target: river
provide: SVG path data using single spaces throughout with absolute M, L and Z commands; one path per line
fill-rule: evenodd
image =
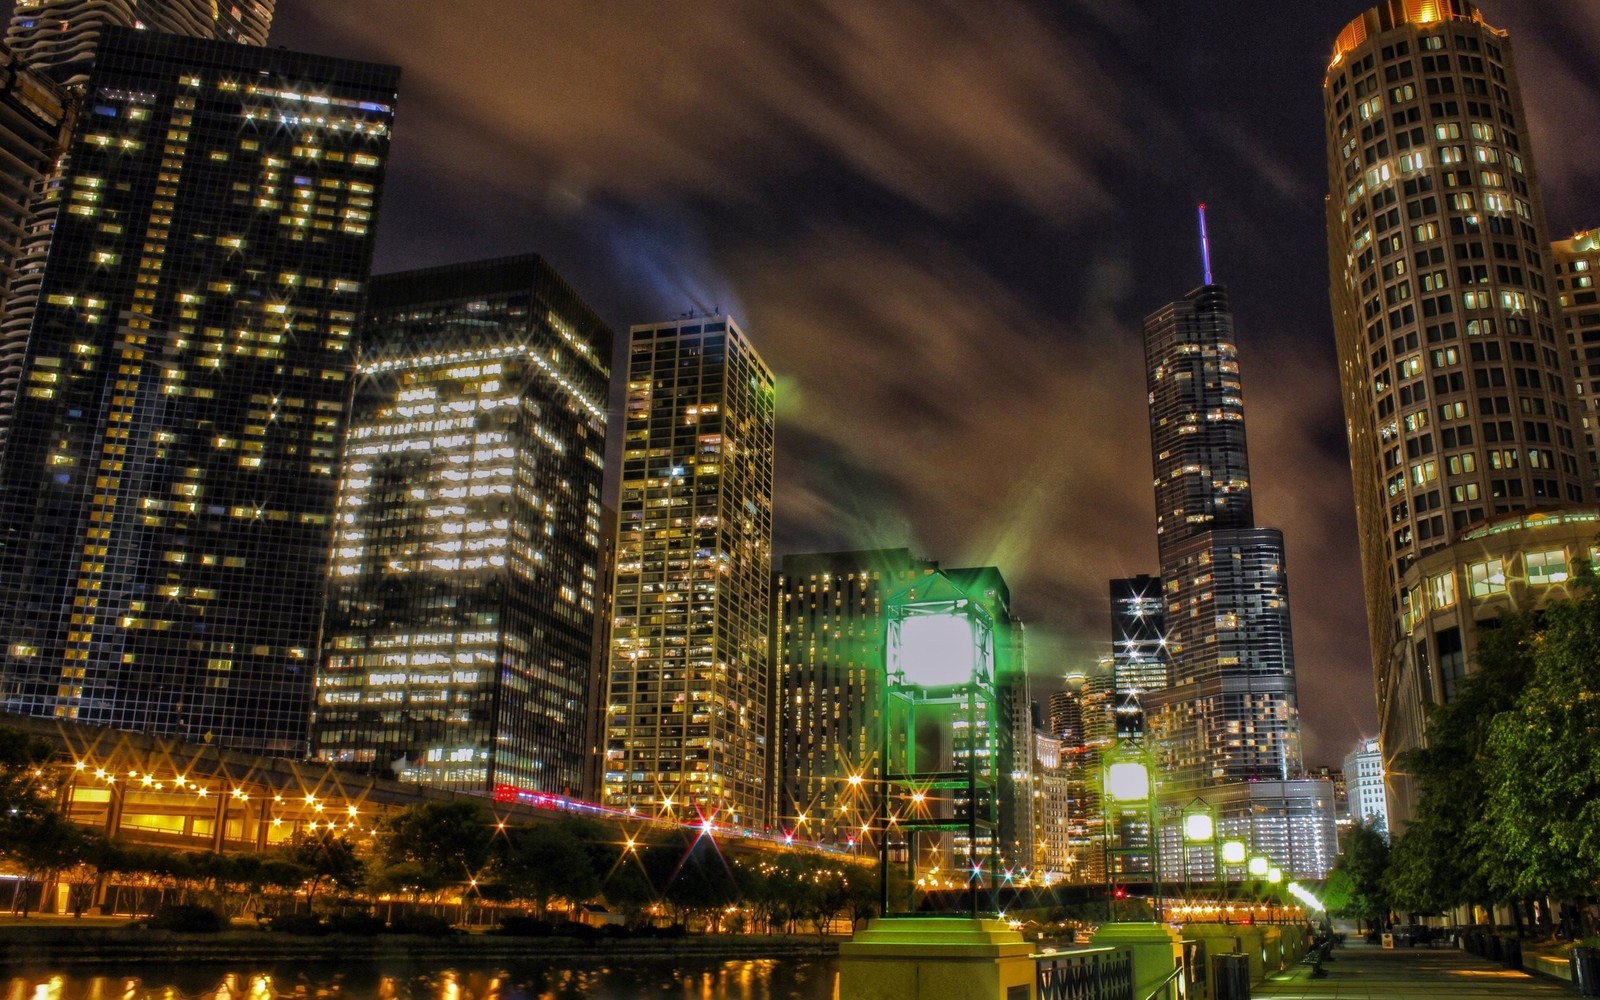
M 407 962 L 388 960 L 341 963 L 220 963 L 179 967 L 140 963 L 113 970 L 100 967 L 9 969 L 0 972 L 6 990 L 0 1000 L 298 1000 L 666 1000 L 832 1000 L 838 964 L 830 959 L 768 959 L 721 961 L 710 959 L 579 961 L 572 962 L 489 960 Z

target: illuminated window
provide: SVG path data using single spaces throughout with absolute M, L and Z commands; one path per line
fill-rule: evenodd
M 1457 594 L 1454 573 L 1450 572 L 1429 578 L 1428 587 L 1433 610 L 1442 610 L 1455 606 L 1457 599 Z
M 1567 555 L 1564 549 L 1524 553 L 1524 565 L 1528 582 L 1532 585 L 1545 585 L 1566 582 L 1569 578 Z
M 1496 558 L 1469 565 L 1469 576 L 1471 596 L 1475 598 L 1505 593 L 1506 589 L 1505 580 L 1504 559 Z

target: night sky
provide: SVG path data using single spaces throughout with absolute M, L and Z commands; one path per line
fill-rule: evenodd
M 1323 212 L 1326 175 L 1320 86 L 1336 33 L 1367 4 L 1322 0 L 976 2 L 972 0 L 279 0 L 274 45 L 399 64 L 405 69 L 379 234 L 379 272 L 531 251 L 543 254 L 616 329 L 693 310 L 731 311 L 779 376 L 776 553 L 904 545 L 947 566 L 998 564 L 1029 631 L 1030 662 L 1040 694 L 1108 648 L 1107 578 L 1157 571 L 1140 319 L 1201 283 L 1194 204 L 1208 202 L 1216 281 L 1228 285 L 1238 325 L 1258 523 L 1285 530 L 1307 763 L 1335 763 L 1376 720 L 1328 298 Z M 1600 224 L 1600 2 L 1485 0 L 1485 19 L 1512 32 L 1553 238 Z

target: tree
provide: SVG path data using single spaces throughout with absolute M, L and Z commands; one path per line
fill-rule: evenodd
M 435 893 L 454 885 L 463 884 L 486 874 L 495 826 L 486 808 L 479 803 L 464 801 L 441 802 L 432 800 L 416 803 L 383 819 L 379 827 L 374 856 L 373 885 L 387 889 L 402 889 L 417 893 Z
M 1593 575 L 1583 575 L 1577 599 L 1549 604 L 1545 612 L 1542 632 L 1531 650 L 1532 671 L 1512 710 L 1499 714 L 1489 726 L 1486 813 L 1496 853 L 1511 860 L 1509 880 L 1514 892 L 1523 897 L 1552 896 L 1569 899 L 1591 893 L 1600 879 L 1600 598 Z
M 1329 908 L 1336 915 L 1366 921 L 1369 927 L 1379 925 L 1392 909 L 1386 880 L 1390 864 L 1390 848 L 1380 820 L 1374 819 L 1354 826 L 1346 833 L 1341 844 L 1341 852 L 1329 881 Z
M 354 846 L 346 837 L 337 835 L 330 829 L 297 832 L 290 840 L 283 853 L 283 858 L 303 871 L 310 884 L 307 893 L 307 907 L 312 906 L 316 893 L 324 881 L 347 892 L 354 892 L 361 884 L 366 865 L 356 854 Z
M 1500 851 L 1486 805 L 1491 769 L 1489 735 L 1497 717 L 1512 710 L 1533 672 L 1533 652 L 1540 640 L 1541 621 L 1533 614 L 1510 614 L 1497 619 L 1496 627 L 1482 631 L 1476 658 L 1477 670 L 1462 681 L 1453 700 L 1436 708 L 1429 719 L 1425 746 L 1406 755 L 1405 766 L 1417 779 L 1420 790 L 1415 816 L 1394 846 L 1389 887 L 1395 906 L 1428 913 L 1459 904 L 1486 904 L 1508 900 L 1515 894 L 1515 860 Z
M 511 829 L 497 861 L 497 882 L 511 897 L 531 901 L 542 918 L 551 902 L 561 898 L 575 905 L 588 901 L 600 893 L 600 880 L 584 841 L 572 824 L 563 821 L 555 823 L 536 823 Z

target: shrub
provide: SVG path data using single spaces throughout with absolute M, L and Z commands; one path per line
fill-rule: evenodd
M 227 921 L 220 913 L 208 907 L 189 904 L 170 904 L 161 907 L 147 922 L 147 926 L 156 929 L 189 933 L 217 933 L 227 928 Z
M 554 929 L 553 933 L 560 936 L 569 937 L 581 941 L 590 941 L 597 940 L 600 936 L 599 929 L 580 922 L 569 921 L 558 925 Z
M 321 935 L 326 933 L 328 929 L 315 915 L 293 912 L 276 914 L 268 923 L 268 929 L 275 932 L 300 935 Z
M 449 921 L 444 918 L 429 914 L 414 914 L 405 916 L 395 921 L 389 928 L 392 933 L 438 937 L 453 934 L 454 930 Z

